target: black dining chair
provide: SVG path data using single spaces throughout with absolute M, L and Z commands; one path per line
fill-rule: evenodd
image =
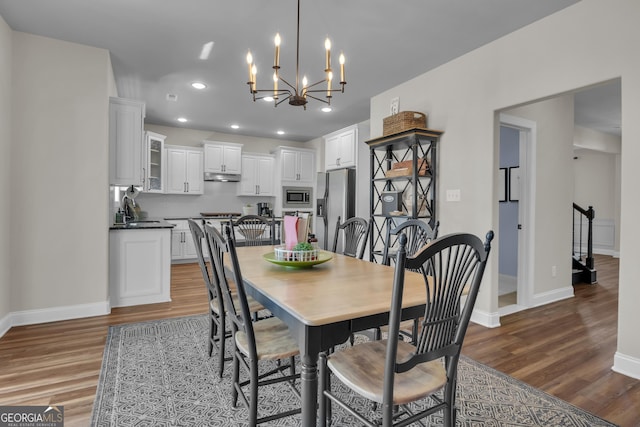
M 225 274 L 219 274 L 226 269 L 220 257 L 214 259 L 227 309 L 234 339 L 232 393 L 232 403 L 235 408 L 239 398 L 249 412 L 249 427 L 300 413 L 301 407 L 258 418 L 258 391 L 261 386 L 284 382 L 290 385 L 296 396 L 300 397 L 299 391 L 294 385 L 301 375 L 295 371 L 295 356 L 299 354 L 299 349 L 286 324 L 277 318 L 273 317 L 256 321 L 252 321 L 248 300 L 236 251 L 235 242 L 231 235 L 230 227 L 225 226 L 225 237 L 215 229 L 209 230 L 214 251 L 229 254 L 228 268 L 236 285 L 235 298 Z M 260 364 L 265 361 L 276 361 L 275 367 L 269 370 L 265 367 L 259 371 Z M 240 368 L 246 372 L 248 379 L 240 381 Z M 266 407 L 272 406 L 265 402 Z
M 233 237 L 235 240 L 238 236 L 242 236 L 245 247 L 246 246 L 275 245 L 275 222 L 271 219 L 257 215 L 244 215 L 235 220 L 232 217 L 229 221 L 232 227 Z
M 218 352 L 218 376 L 222 378 L 225 361 L 230 361 L 231 359 L 225 357 L 225 345 L 226 339 L 230 337 L 230 333 L 226 327 L 226 323 L 225 308 L 220 287 L 218 275 L 213 259 L 214 254 L 207 238 L 207 233 L 200 227 L 196 221 L 189 219 L 188 222 L 193 239 L 198 261 L 206 288 L 209 302 L 209 332 L 207 350 L 209 357 L 212 356 L 214 346 Z M 250 309 L 254 314 L 264 309 L 264 307 L 253 299 L 250 303 Z M 204 238 L 207 243 L 207 252 L 210 262 L 206 263 L 202 243 Z M 211 226 L 204 224 L 205 229 Z
M 371 227 L 369 222 L 363 218 L 359 217 L 353 217 L 348 219 L 341 223 L 341 219 L 339 215 L 337 221 L 332 248 L 332 252 L 337 252 L 341 234 L 342 236 L 342 246 L 341 253 L 348 256 L 355 257 L 359 259 L 363 258 L 369 232 Z
M 341 398 L 345 394 L 332 391 L 330 374 L 355 393 L 380 405 L 375 425 L 390 426 L 406 425 L 419 421 L 437 411 L 444 411 L 444 426 L 451 427 L 455 425 L 456 416 L 455 397 L 458 361 L 469 321 L 473 310 L 488 258 L 493 232 L 489 231 L 484 243 L 475 235 L 460 233 L 448 235 L 433 241 L 412 257 L 407 258 L 406 248 L 407 238 L 403 233 L 399 236 L 400 245 L 396 257 L 388 339 L 362 343 L 331 354 L 321 354 L 319 363 L 320 397 L 320 426 L 331 422 L 331 403 L 335 402 L 367 427 L 375 424 Z M 421 330 L 415 345 L 399 339 L 404 281 L 407 269 L 422 270 L 426 292 L 425 307 Z M 418 401 L 426 405 L 428 396 L 436 403 L 426 407 L 409 404 Z M 437 394 L 442 389 L 442 396 Z

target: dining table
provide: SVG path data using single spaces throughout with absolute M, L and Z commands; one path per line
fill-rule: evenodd
M 279 265 L 266 260 L 273 257 L 273 246 L 236 247 L 241 272 L 246 292 L 287 325 L 292 335 L 299 345 L 301 366 L 300 375 L 302 425 L 306 427 L 317 426 L 318 376 L 317 367 L 319 354 L 347 341 L 352 333 L 366 330 L 388 324 L 395 268 L 335 253 L 322 253 L 324 259 L 331 257 L 328 261 L 304 268 Z M 425 280 L 421 274 L 409 271 L 405 271 L 402 320 L 414 319 L 423 314 L 426 300 Z M 225 257 L 225 263 L 229 262 L 229 257 Z

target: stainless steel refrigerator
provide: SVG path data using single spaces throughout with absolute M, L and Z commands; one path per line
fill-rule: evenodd
M 316 211 L 316 224 L 315 229 L 319 247 L 324 249 L 331 250 L 332 248 L 337 220 L 339 216 L 342 221 L 355 216 L 355 203 L 356 173 L 355 169 L 342 169 L 331 171 L 318 173 L 317 184 L 317 194 L 321 197 L 317 200 Z M 342 249 L 340 239 L 338 245 L 338 250 Z

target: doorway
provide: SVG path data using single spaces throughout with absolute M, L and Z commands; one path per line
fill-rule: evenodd
M 501 113 L 500 118 L 500 177 L 504 176 L 505 190 L 499 202 L 499 272 L 498 311 L 500 317 L 532 307 L 532 291 L 529 278 L 530 265 L 528 265 L 531 241 L 534 231 L 532 226 L 533 206 L 533 171 L 535 171 L 535 149 L 536 127 L 535 122 Z

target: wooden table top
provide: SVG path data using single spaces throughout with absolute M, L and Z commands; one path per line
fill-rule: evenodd
M 272 252 L 273 248 L 268 246 L 238 247 L 237 252 L 244 281 L 287 311 L 306 325 L 316 326 L 363 317 L 369 315 L 389 312 L 390 308 L 393 284 L 394 268 L 333 253 L 330 261 L 309 268 L 297 269 L 273 264 L 263 258 L 264 254 Z M 406 271 L 403 307 L 413 307 L 424 303 L 426 299 L 425 285 L 421 274 Z

